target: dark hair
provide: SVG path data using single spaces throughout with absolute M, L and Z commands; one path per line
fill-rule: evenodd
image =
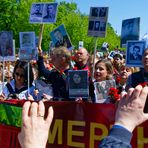
M 104 63 L 106 67 L 108 74 L 112 75 L 113 73 L 113 66 L 111 62 L 109 60 L 105 59 L 100 59 L 102 60 L 97 61 L 95 65 L 95 69 L 96 69 L 98 64 L 100 63 Z M 106 78 L 109 79 L 110 79 L 110 77 Z
M 15 80 L 15 75 L 16 69 L 20 68 L 24 70 L 24 76 L 25 82 L 24 82 L 26 86 L 28 83 L 28 62 L 24 61 L 20 61 L 18 60 L 15 65 L 13 73 L 13 77 Z M 31 87 L 34 79 L 34 77 L 31 64 L 29 62 L 29 82 L 30 80 L 29 84 Z
M 123 58 L 124 57 L 120 54 L 118 53 L 114 55 L 113 58 L 113 59 L 116 58 L 120 58 L 121 61 Z
M 140 52 L 140 47 L 136 45 L 136 46 L 133 47 L 133 49 L 137 48 Z

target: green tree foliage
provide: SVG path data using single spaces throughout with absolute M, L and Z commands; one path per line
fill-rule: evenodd
M 49 33 L 58 26 L 62 24 L 64 24 L 69 35 L 72 43 L 73 44 L 75 49 L 79 48 L 78 47 L 78 42 L 80 41 L 84 41 L 84 46 L 92 53 L 94 49 L 95 39 L 92 37 L 87 36 L 88 24 L 88 17 L 86 14 L 82 14 L 77 8 L 77 4 L 73 2 L 69 3 L 63 1 L 59 3 L 58 10 L 57 20 L 55 24 L 46 24 L 44 25 L 44 29 L 42 47 L 43 49 L 47 50 L 49 46 L 50 38 Z M 19 32 L 28 31 L 35 31 L 36 35 L 37 36 L 38 36 L 40 29 L 40 25 L 38 24 L 30 24 L 29 21 L 29 17 L 31 5 L 34 2 L 52 2 L 55 0 L 22 0 L 18 3 L 14 0 L 0 0 L 0 5 L 4 7 L 0 7 L 0 13 L 1 11 L 0 20 L 0 31 L 5 30 L 9 31 L 13 31 L 13 35 L 15 40 L 16 40 L 16 47 L 19 47 Z M 105 38 L 99 38 L 97 44 L 98 45 L 98 49 L 101 47 L 103 42 L 108 42 L 110 46 L 110 50 L 114 48 L 118 45 L 120 45 L 120 38 L 115 32 L 110 23 L 108 23 L 107 28 L 107 33 Z

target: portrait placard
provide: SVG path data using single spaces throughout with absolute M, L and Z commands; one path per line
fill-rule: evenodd
M 19 34 L 20 44 L 20 48 L 35 48 L 36 47 L 35 38 L 35 32 L 20 32 Z
M 20 43 L 19 56 L 20 60 L 26 60 L 28 61 L 33 60 L 37 60 L 38 58 L 38 54 L 35 39 L 36 41 L 35 37 L 35 33 L 33 32 L 21 32 L 19 33 Z
M 144 52 L 144 50 L 146 46 L 146 42 L 144 41 L 127 41 L 126 56 L 126 65 L 136 67 L 143 67 L 142 64 L 142 56 Z
M 68 78 L 69 94 L 69 98 L 74 98 L 72 99 L 79 97 L 81 97 L 87 99 L 89 95 L 89 91 L 88 78 L 88 71 L 84 70 L 69 70 L 68 73 Z
M 51 84 L 48 84 L 46 83 L 42 80 L 39 79 L 35 81 L 35 87 L 39 92 L 37 96 L 37 100 L 42 100 L 43 98 L 43 94 L 45 94 L 49 96 L 53 97 L 53 92 Z
M 84 46 L 84 42 L 83 41 L 79 41 L 79 49 L 83 47 Z
M 1 32 L 0 33 L 0 61 L 14 61 L 15 59 L 15 41 L 13 44 L 13 35 L 12 31 L 3 31 Z
M 30 12 L 30 23 L 42 23 L 40 24 L 47 23 L 55 23 L 56 21 L 57 11 L 58 3 L 32 3 L 31 9 Z
M 107 81 L 95 82 L 94 85 L 95 91 L 94 89 L 95 97 L 95 102 L 98 103 L 104 103 L 109 101 L 108 98 L 109 89 L 112 87 L 116 88 L 116 85 L 115 80 L 105 80 Z
M 55 46 L 55 47 L 64 46 L 68 48 L 70 50 L 74 49 L 73 48 L 72 44 L 71 43 L 70 38 L 66 30 L 64 25 L 63 24 L 61 25 L 55 29 L 51 32 L 50 31 L 50 36 Z
M 89 18 L 88 33 L 89 36 L 98 37 L 105 37 L 106 35 L 107 20 L 108 18 L 108 9 L 110 8 L 106 7 L 91 7 L 90 10 Z
M 140 18 L 138 17 L 139 18 L 134 18 L 123 20 L 122 23 L 121 38 L 121 47 L 126 47 L 126 44 L 128 40 L 139 40 L 140 24 Z
M 113 57 L 117 52 L 113 51 L 111 51 L 108 56 L 109 59 L 112 59 Z

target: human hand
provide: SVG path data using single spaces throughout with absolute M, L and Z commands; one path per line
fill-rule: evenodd
M 78 97 L 74 100 L 77 102 L 80 103 L 84 102 L 83 101 L 82 97 Z
M 115 125 L 120 125 L 126 128 L 130 131 L 132 132 L 136 126 L 142 123 L 147 120 L 148 120 L 148 114 L 145 114 L 143 111 L 145 104 L 148 93 L 148 88 L 147 86 L 143 88 L 141 85 L 138 85 L 138 86 L 134 88 L 130 88 L 128 91 L 128 93 L 124 92 L 121 95 L 121 101 L 120 99 L 119 104 L 116 113 L 115 121 Z
M 0 100 L 2 101 L 6 100 L 6 98 L 4 94 L 2 93 L 0 96 Z
M 22 111 L 22 126 L 21 131 L 18 136 L 18 138 L 22 148 L 45 148 L 47 141 L 48 137 L 48 133 L 53 117 L 53 108 L 49 106 L 47 118 L 45 119 L 44 120 L 45 111 L 45 107 L 42 101 L 41 101 L 38 103 L 34 102 L 32 103 L 28 101 L 24 103 Z
M 33 101 L 34 101 L 34 100 L 33 96 L 29 94 L 28 96 L 28 100 Z
M 38 46 L 38 52 L 39 56 L 42 56 L 42 50 L 41 46 Z
M 39 92 L 36 88 L 34 91 L 34 95 L 36 96 L 40 93 Z
M 52 99 L 54 97 L 49 95 L 48 95 L 44 93 L 43 92 L 43 97 L 44 101 L 47 101 Z

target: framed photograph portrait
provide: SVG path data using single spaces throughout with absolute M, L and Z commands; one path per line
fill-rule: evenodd
M 84 47 L 84 42 L 83 41 L 79 41 L 79 49 Z
M 35 32 L 20 32 L 19 34 L 20 44 L 20 48 L 32 48 L 36 47 L 36 43 Z
M 122 25 L 121 38 L 121 47 L 126 47 L 126 42 L 129 40 L 139 40 L 140 23 L 140 18 L 138 17 L 139 18 L 135 18 L 127 19 L 122 21 Z
M 97 7 L 92 7 L 90 15 L 93 17 L 98 17 L 99 15 L 99 8 Z
M 127 41 L 126 56 L 126 65 L 136 67 L 142 67 L 142 56 L 144 52 L 144 50 L 146 46 L 146 42 L 144 41 Z
M 112 51 L 111 51 L 108 56 L 109 59 L 113 59 L 113 56 L 118 52 Z
M 43 11 L 44 4 L 42 3 L 32 3 L 30 13 L 30 23 L 42 23 L 42 19 Z
M 19 56 L 20 60 L 26 60 L 28 61 L 32 60 L 36 60 L 38 59 L 38 55 L 36 45 L 36 41 L 35 32 L 20 32 L 19 35 L 20 43 Z
M 88 76 L 88 72 L 85 70 L 70 70 L 68 73 L 68 78 L 69 94 L 69 98 L 78 98 L 76 97 L 88 98 L 89 94 Z
M 32 3 L 31 9 L 30 12 L 30 23 L 54 23 L 56 22 L 56 18 L 57 14 L 58 3 L 52 3 L 54 2 L 49 3 L 45 2 L 46 3 Z
M 48 4 L 44 4 L 44 8 L 43 11 L 44 9 L 43 14 L 43 21 L 41 22 L 46 23 L 55 23 L 56 22 L 57 12 L 57 8 L 58 4 L 56 3 L 46 3 Z
M 95 103 L 105 103 L 106 102 L 107 103 L 109 101 L 108 94 L 110 88 L 112 87 L 116 88 L 116 85 L 115 80 L 105 80 L 107 81 L 95 82 L 94 85 L 95 91 L 94 89 L 95 97 Z
M 74 49 L 73 48 L 72 44 L 71 43 L 70 38 L 66 30 L 64 25 L 63 24 L 61 25 L 55 29 L 51 32 L 50 31 L 50 36 L 55 46 L 55 47 L 64 46 L 68 48 L 70 50 Z
M 99 17 L 106 17 L 108 9 L 107 11 L 107 9 L 109 8 L 105 7 L 100 7 L 99 12 Z
M 107 7 L 91 7 L 90 10 L 89 17 L 88 32 L 88 36 L 99 37 L 105 37 L 106 35 L 106 28 L 108 16 L 108 12 L 109 8 Z
M 0 32 L 0 61 L 7 61 L 11 60 L 9 61 L 14 61 L 15 54 L 15 50 L 14 46 L 15 47 L 13 43 L 13 33 L 10 31 L 4 31 Z

